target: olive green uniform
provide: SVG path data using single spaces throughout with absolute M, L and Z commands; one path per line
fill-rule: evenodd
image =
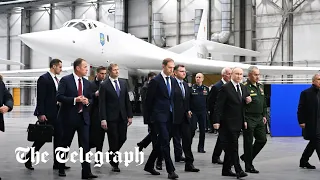
M 255 86 L 248 80 L 244 84 L 248 89 L 250 93 L 250 97 L 252 98 L 252 102 L 246 105 L 245 117 L 247 124 L 247 129 L 243 130 L 244 144 L 244 157 L 242 154 L 241 159 L 245 161 L 245 165 L 246 169 L 250 169 L 254 167 L 252 163 L 253 160 L 265 145 L 267 141 L 266 136 L 266 128 L 263 122 L 263 117 L 266 117 L 267 113 L 267 109 L 266 102 L 263 85 L 257 82 Z M 253 145 L 253 137 L 256 139 Z

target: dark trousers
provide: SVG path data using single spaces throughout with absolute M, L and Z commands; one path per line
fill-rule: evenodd
M 71 146 L 75 132 L 77 132 L 78 138 L 78 143 L 79 147 L 83 148 L 83 154 L 80 154 L 85 161 L 85 154 L 90 151 L 89 146 L 89 134 L 90 126 L 85 123 L 83 117 L 82 113 L 78 113 L 75 118 L 77 118 L 78 122 L 77 124 L 72 124 L 72 125 L 67 122 L 63 123 L 63 133 L 64 131 L 63 138 L 63 147 L 66 148 Z M 85 162 L 81 163 L 82 169 L 82 175 L 86 175 L 92 172 L 91 171 L 90 165 L 88 162 L 84 161 Z M 62 163 L 59 168 L 60 171 L 64 170 L 65 165 L 66 164 Z M 65 153 L 67 154 L 63 157 L 67 157 L 68 153 Z
M 56 148 L 62 145 L 62 130 L 61 123 L 58 123 L 56 119 L 54 121 L 50 121 L 52 120 L 47 121 L 47 124 L 50 124 L 54 126 L 54 130 L 53 145 L 53 152 L 54 166 L 58 166 L 59 164 L 57 160 L 56 161 L 55 150 Z M 36 141 L 35 141 L 32 146 L 36 150 L 33 152 L 38 152 L 41 148 L 46 142 Z M 26 158 L 30 158 L 31 156 L 31 150 L 27 153 Z M 40 122 L 40 124 L 44 124 L 44 122 Z M 28 160 L 31 161 L 31 159 Z
M 127 121 L 125 121 L 121 119 L 117 120 L 119 121 L 111 121 L 107 122 L 107 131 L 109 146 L 109 153 L 110 151 L 114 153 L 120 150 L 127 138 Z M 109 156 L 110 164 L 113 166 L 118 166 L 119 164 L 119 158 L 117 162 L 113 161 L 113 156 L 114 158 L 115 154 L 113 154 Z
M 214 160 L 219 159 L 222 153 L 222 146 L 220 138 L 220 135 L 218 135 L 218 137 L 216 141 L 215 147 L 212 155 L 212 160 Z
M 244 147 L 244 159 L 246 166 L 246 168 L 250 168 L 254 165 L 252 164 L 253 160 L 262 149 L 265 145 L 267 141 L 266 134 L 266 129 L 264 124 L 262 115 L 257 115 L 259 116 L 247 116 L 245 117 L 247 122 L 247 129 L 243 129 Z M 253 145 L 253 142 L 253 138 L 255 138 L 255 141 Z
M 234 165 L 235 169 L 236 172 L 240 172 L 242 169 L 239 161 L 238 146 L 238 140 L 240 133 L 240 131 L 231 131 L 223 128 L 219 130 L 219 134 L 223 149 L 225 152 L 224 160 L 223 165 L 222 171 L 226 171 L 230 170 L 232 165 Z
M 141 141 L 138 143 L 144 148 L 145 148 L 152 142 L 153 149 L 154 148 L 159 148 L 159 151 L 156 152 L 158 152 L 157 163 L 158 165 L 162 165 L 162 161 L 163 159 L 160 147 L 160 143 L 158 147 L 156 147 L 157 138 L 158 134 L 156 130 L 156 129 L 153 124 L 148 124 L 148 135 Z
M 145 169 L 149 169 L 154 168 L 154 164 L 159 152 L 157 151 L 161 150 L 162 152 L 163 157 L 165 161 L 166 167 L 167 172 L 170 173 L 174 171 L 176 171 L 175 170 L 170 154 L 170 143 L 172 124 L 172 114 L 171 112 L 169 116 L 167 122 L 154 122 L 154 126 L 156 130 L 158 133 L 157 139 L 156 146 L 152 151 L 149 157 L 145 166 Z
M 205 136 L 205 131 L 207 115 L 206 111 L 202 111 L 204 112 L 193 112 L 192 117 L 192 127 L 193 131 L 192 134 L 192 138 L 194 137 L 197 125 L 197 122 L 199 125 L 199 129 L 200 131 L 199 136 L 198 151 L 200 150 L 204 150 Z
M 193 164 L 194 160 L 193 154 L 191 148 L 192 141 L 191 132 L 190 124 L 187 122 L 185 121 L 180 124 L 174 124 L 175 130 L 174 128 L 173 134 L 181 134 L 182 140 L 182 148 L 185 155 L 185 161 L 186 165 L 190 165 Z
M 318 156 L 318 157 L 320 161 L 320 135 L 319 135 L 315 138 L 310 140 L 305 149 L 300 160 L 301 163 L 305 163 L 309 161 L 309 159 L 312 155 L 315 150 L 316 150 L 316 152 Z
M 175 159 L 176 161 L 180 161 L 182 156 L 182 152 L 181 137 L 181 131 L 180 126 L 182 125 L 178 124 L 173 124 L 172 134 L 172 138 L 174 147 L 174 151 Z M 190 127 L 189 128 L 190 130 Z

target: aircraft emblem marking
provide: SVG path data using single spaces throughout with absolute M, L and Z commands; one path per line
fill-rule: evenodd
M 100 33 L 100 42 L 103 47 L 105 43 L 105 38 L 103 33 Z

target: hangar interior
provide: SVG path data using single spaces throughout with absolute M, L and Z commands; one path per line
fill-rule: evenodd
M 34 51 L 19 40 L 18 35 L 31 32 L 43 31 L 61 28 L 65 22 L 74 19 L 93 19 L 135 36 L 163 48 L 168 48 L 195 38 L 198 28 L 203 9 L 207 9 L 208 27 L 208 40 L 209 40 L 254 50 L 263 53 L 260 57 L 226 56 L 217 56 L 213 54 L 204 54 L 205 58 L 262 65 L 318 66 L 320 58 L 317 49 L 320 36 L 319 35 L 320 2 L 312 0 L 88 0 L 67 1 L 57 0 L 5 0 L 0 2 L 0 58 L 24 63 L 25 67 L 14 65 L 0 65 L 0 71 L 10 71 L 24 69 L 30 69 L 47 68 L 50 60 L 54 58 Z M 36 74 L 33 79 L 21 77 L 18 73 L 15 77 L 3 77 L 15 98 L 15 105 L 36 105 Z M 262 77 L 262 81 L 268 84 L 275 83 L 311 83 L 311 77 L 290 75 L 286 76 L 278 76 L 266 75 Z M 144 77 L 129 76 L 131 91 L 135 94 L 143 83 Z M 205 74 L 205 84 L 210 85 L 220 78 L 220 74 Z M 70 66 L 73 60 L 62 59 L 64 67 Z M 188 78 L 189 82 L 194 82 L 193 77 L 191 73 Z M 90 75 L 94 77 L 94 67 L 91 67 Z M 139 96 L 132 95 L 133 100 Z M 198 54 L 202 54 L 201 49 Z

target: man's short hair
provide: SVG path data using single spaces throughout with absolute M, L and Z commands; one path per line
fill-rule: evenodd
M 113 63 L 112 63 L 107 67 L 109 68 L 107 68 L 109 72 L 111 72 L 113 68 L 114 67 L 119 66 L 117 64 Z
M 103 66 L 99 66 L 96 71 L 98 73 L 102 70 L 107 70 L 107 68 Z
M 181 64 L 179 64 L 175 66 L 174 69 L 174 70 L 178 70 L 180 66 L 181 67 L 184 68 L 185 66 Z
M 232 69 L 228 67 L 226 67 L 222 69 L 221 74 L 221 75 L 225 75 L 228 68 L 229 69 L 232 71 Z
M 81 65 L 82 62 L 85 61 L 85 60 L 81 58 L 77 58 L 74 62 L 73 64 L 74 68 L 75 71 L 76 69 L 76 67 Z
M 62 61 L 58 59 L 52 59 L 50 62 L 49 67 L 52 68 L 54 64 L 55 66 L 56 64 L 56 66 L 60 64 L 58 63 L 62 63 Z
M 250 66 L 248 69 L 248 73 L 250 74 L 251 73 L 255 70 L 258 70 L 258 67 L 254 66 Z
M 152 77 L 156 76 L 156 73 L 153 72 L 149 72 L 147 76 L 148 76 L 148 80 L 151 76 Z
M 167 58 L 163 60 L 162 65 L 167 66 L 168 63 L 170 62 L 174 62 L 174 60 L 170 58 Z
M 320 76 L 320 72 L 315 74 L 314 74 L 312 78 L 312 82 L 314 82 L 317 78 L 317 76 Z

